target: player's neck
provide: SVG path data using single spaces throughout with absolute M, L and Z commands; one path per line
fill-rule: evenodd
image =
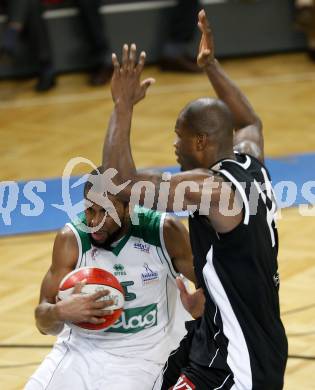
M 214 162 L 212 163 L 214 164 L 219 161 L 221 160 L 228 159 L 236 160 L 236 158 L 233 149 L 232 149 L 228 151 L 222 151 L 224 152 L 217 153 L 215 157 L 216 157 Z
M 225 159 L 231 159 L 236 160 L 233 149 L 228 150 L 226 149 L 224 150 L 218 150 L 211 154 L 210 157 L 206 156 L 206 157 L 202 164 L 202 168 L 208 169 L 208 168 L 213 166 L 214 165 L 218 162 Z

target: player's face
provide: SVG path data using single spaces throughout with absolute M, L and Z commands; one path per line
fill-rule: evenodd
M 175 139 L 174 143 L 175 153 L 177 157 L 177 161 L 180 165 L 182 171 L 193 169 L 198 167 L 197 153 L 195 148 L 196 142 L 196 137 L 183 126 L 183 121 L 179 118 L 176 123 L 175 132 Z
M 108 246 L 117 239 L 123 225 L 125 217 L 126 209 L 124 204 L 113 197 L 109 196 L 108 197 L 112 205 L 106 205 L 106 209 L 102 206 L 104 199 L 101 195 L 93 193 L 93 201 L 89 201 L 93 204 L 85 210 L 87 225 L 94 228 L 99 226 L 99 229 L 95 232 L 90 234 L 90 238 L 93 244 L 94 245 L 100 247 Z M 114 215 L 118 217 L 122 225 L 117 224 L 113 217 Z M 99 201 L 95 198 L 100 197 Z M 88 198 L 89 198 L 89 193 L 87 194 Z

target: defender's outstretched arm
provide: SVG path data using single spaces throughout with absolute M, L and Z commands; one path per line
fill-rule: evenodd
M 204 69 L 210 82 L 219 98 L 224 101 L 231 111 L 234 117 L 235 124 L 234 147 L 238 151 L 252 155 L 262 161 L 264 158 L 264 151 L 262 127 L 262 122 L 256 113 L 246 97 L 233 81 L 229 78 L 215 58 L 213 34 L 204 10 L 200 10 L 198 17 L 198 26 L 202 34 L 197 61 L 199 66 Z

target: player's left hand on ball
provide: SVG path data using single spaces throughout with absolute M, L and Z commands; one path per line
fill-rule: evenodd
M 137 63 L 137 52 L 136 45 L 132 44 L 129 48 L 128 44 L 124 44 L 122 52 L 122 63 L 120 64 L 118 60 L 117 55 L 113 52 L 112 59 L 114 70 L 111 82 L 111 90 L 113 101 L 116 103 L 121 102 L 130 106 L 134 105 L 145 97 L 146 92 L 150 85 L 154 83 L 156 79 L 148 78 L 141 82 L 140 79 L 144 66 L 146 57 L 146 53 L 142 50 Z

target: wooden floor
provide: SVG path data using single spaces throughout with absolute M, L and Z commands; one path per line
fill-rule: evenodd
M 1 82 L 0 87 L 0 151 L 1 159 L 0 174 L 1 180 L 15 180 L 61 176 L 66 163 L 71 157 L 84 156 L 96 164 L 100 162 L 102 143 L 110 111 L 112 107 L 108 87 L 93 89 L 86 85 L 86 75 L 68 75 L 59 78 L 59 87 L 47 95 L 37 95 L 32 90 L 34 80 L 22 82 Z M 292 153 L 315 152 L 315 64 L 310 62 L 303 54 L 289 54 L 257 58 L 225 61 L 223 66 L 245 92 L 264 121 L 266 156 L 284 156 Z M 34 325 L 33 311 L 37 302 L 40 281 L 49 264 L 54 233 L 0 238 L 1 281 L 0 288 L 0 388 L 6 390 L 21 389 L 26 380 L 49 350 L 40 346 L 50 345 L 54 339 L 39 334 Z M 288 336 L 291 355 L 315 356 L 315 217 L 300 217 L 297 209 L 290 209 L 283 212 L 279 224 L 281 244 L 279 258 L 281 281 L 281 309 Z M 156 77 L 157 81 L 146 100 L 135 109 L 132 144 L 138 167 L 175 165 L 172 147 L 174 125 L 178 111 L 191 99 L 212 94 L 204 76 L 161 73 L 155 68 L 148 68 L 146 74 Z M 310 390 L 315 388 L 315 360 L 297 359 L 290 358 L 288 362 L 285 390 L 303 389 Z M 91 168 L 83 165 L 75 173 L 85 172 Z M 30 347 L 17 348 L 13 346 L 26 344 Z

